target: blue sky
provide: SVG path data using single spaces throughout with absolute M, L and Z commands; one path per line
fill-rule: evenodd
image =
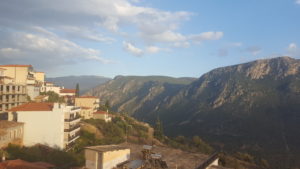
M 0 63 L 5 64 L 32 64 L 37 70 L 46 72 L 48 77 L 71 75 L 98 75 L 112 77 L 119 75 L 162 75 L 178 77 L 198 77 L 214 68 L 236 64 L 258 59 L 269 58 L 286 55 L 296 58 L 300 58 L 300 24 L 299 20 L 300 14 L 300 0 L 256 0 L 248 1 L 190 0 L 182 1 L 166 0 L 162 1 L 154 0 L 150 1 L 142 0 L 88 0 L 84 1 L 78 0 L 27 0 L 21 2 L 17 0 L 5 0 L 0 2 Z

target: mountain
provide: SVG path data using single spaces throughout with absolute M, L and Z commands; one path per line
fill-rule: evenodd
M 91 90 L 86 93 L 88 95 L 98 96 L 103 104 L 108 100 L 114 111 L 123 112 L 127 112 L 130 114 L 135 114 L 138 112 L 142 112 L 146 109 L 153 110 L 157 110 L 159 103 L 163 100 L 171 96 L 176 93 L 185 86 L 191 83 L 196 78 L 175 78 L 163 76 L 117 76 L 113 79 Z
M 265 158 L 270 162 L 273 168 L 292 168 L 292 166 L 300 166 L 299 158 L 300 157 L 300 60 L 288 57 L 280 57 L 271 59 L 259 60 L 247 63 L 215 69 L 205 74 L 191 83 L 172 84 L 159 81 L 143 80 L 143 77 L 136 78 L 118 77 L 99 87 L 90 91 L 89 94 L 93 94 L 105 100 L 109 100 L 112 106 L 115 110 L 128 112 L 139 119 L 154 124 L 155 119 L 158 117 L 163 121 L 165 131 L 169 136 L 183 135 L 188 136 L 199 135 L 216 147 L 228 151 L 235 151 L 248 152 L 256 156 Z
M 79 83 L 80 88 L 80 92 L 81 94 L 86 92 L 88 90 L 93 88 L 110 80 L 111 80 L 110 78 L 99 76 L 65 76 L 63 77 L 58 77 L 50 78 L 46 78 L 46 81 L 52 82 L 56 84 L 56 85 L 63 86 L 66 88 L 76 88 L 76 84 Z

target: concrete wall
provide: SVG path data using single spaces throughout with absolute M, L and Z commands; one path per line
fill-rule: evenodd
M 36 72 L 35 71 L 34 76 L 37 81 L 44 82 L 45 80 L 45 73 L 43 72 Z
M 84 107 L 89 107 L 93 108 L 94 111 L 98 111 L 97 110 L 99 106 L 99 99 L 97 98 L 75 98 L 75 106 Z
M 22 84 L 26 84 L 27 82 L 27 78 L 29 70 L 29 67 L 2 67 L 0 66 L 2 68 L 7 69 L 4 72 L 4 76 L 7 76 L 15 79 L 15 83 Z
M 12 127 L 11 127 L 4 129 L 2 129 L 4 133 L 0 134 L 0 148 L 6 147 L 9 143 L 17 143 L 21 145 L 23 144 L 23 130 L 24 124 Z
M 53 147 L 57 147 L 63 149 L 64 147 L 64 114 L 62 110 L 63 109 L 53 109 L 53 111 L 21 111 L 17 112 L 17 121 L 19 122 L 23 122 L 25 123 L 24 128 L 24 139 L 23 141 L 25 146 L 30 146 L 34 145 L 38 143 L 44 144 Z
M 130 149 L 125 149 L 123 150 L 111 151 L 103 153 L 103 158 L 102 156 L 103 164 L 103 169 L 111 169 L 117 166 L 117 164 L 119 164 L 130 159 Z
M 79 111 L 80 116 L 84 119 L 89 119 L 93 118 L 93 114 L 94 112 L 93 108 L 87 108 L 89 109 L 85 108 L 82 108 L 80 112 Z
M 111 117 L 108 116 L 108 113 L 106 114 L 95 113 L 94 115 L 93 113 L 93 118 L 96 119 L 101 119 L 105 121 L 106 122 L 110 122 L 111 121 Z
M 27 92 L 28 96 L 32 99 L 30 100 L 34 100 L 34 98 L 40 95 L 40 87 L 32 85 L 28 85 L 26 86 L 27 90 Z

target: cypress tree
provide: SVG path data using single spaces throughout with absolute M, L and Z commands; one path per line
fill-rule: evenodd
M 76 97 L 79 97 L 79 84 L 77 82 L 76 87 Z

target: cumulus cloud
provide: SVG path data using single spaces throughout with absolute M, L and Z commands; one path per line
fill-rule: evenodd
M 108 63 L 100 56 L 100 52 L 91 56 L 91 50 L 81 46 L 74 41 L 88 41 L 94 43 L 113 43 L 118 40 L 125 41 L 129 39 L 134 39 L 139 42 L 144 50 L 140 49 L 129 43 L 123 43 L 124 49 L 132 54 L 140 56 L 146 53 L 156 53 L 167 47 L 189 47 L 192 42 L 200 42 L 208 40 L 220 40 L 223 36 L 223 32 L 218 31 L 214 32 L 207 32 L 191 35 L 180 32 L 180 25 L 189 19 L 194 14 L 186 11 L 167 11 L 145 6 L 138 0 L 89 0 L 85 1 L 79 0 L 53 0 L 49 1 L 43 0 L 27 0 L 25 1 L 13 0 L 7 1 L 0 1 L 0 30 L 10 30 L 5 32 L 8 36 L 3 36 L 12 38 L 14 34 L 23 33 L 44 38 L 45 43 L 50 43 L 46 46 L 50 48 L 54 45 L 52 37 L 56 36 L 61 41 L 72 43 L 77 46 L 74 55 L 79 56 L 83 59 L 93 58 L 104 63 Z M 50 49 L 40 51 L 39 55 L 46 55 L 50 57 L 54 57 L 48 53 Z M 20 49 L 19 55 L 25 54 L 29 55 L 30 49 L 25 52 Z M 17 44 L 11 44 L 8 48 L 14 49 Z M 38 56 L 34 53 L 37 49 L 31 51 L 32 56 Z M 157 48 L 149 48 L 149 46 L 157 46 Z M 12 40 L 10 39 L 1 39 L 1 41 Z M 42 32 L 44 36 L 36 35 Z M 73 49 L 69 45 L 63 44 L 69 48 Z M 60 52 L 67 52 L 62 50 L 56 50 Z M 59 55 L 69 56 L 63 53 Z
M 128 42 L 123 42 L 123 46 L 126 51 L 136 56 L 142 56 L 143 54 L 143 50 L 139 48 L 138 48 L 132 44 Z
M 94 60 L 104 64 L 113 62 L 100 56 L 101 55 L 101 51 L 89 48 L 84 48 L 70 41 L 61 38 L 45 30 L 44 29 L 45 33 L 35 34 L 24 32 L 20 32 L 12 34 L 7 33 L 4 37 L 3 34 L 5 33 L 0 34 L 6 41 L 0 41 L 0 46 L 2 47 L 0 50 L 0 62 L 5 64 L 6 63 L 26 63 L 35 65 L 39 68 L 48 68 L 55 67 L 61 65 L 66 65 L 79 62 L 85 60 Z
M 294 57 L 299 57 L 300 55 L 300 49 L 297 45 L 296 43 L 290 43 L 288 47 L 287 48 L 287 54 L 286 55 Z

